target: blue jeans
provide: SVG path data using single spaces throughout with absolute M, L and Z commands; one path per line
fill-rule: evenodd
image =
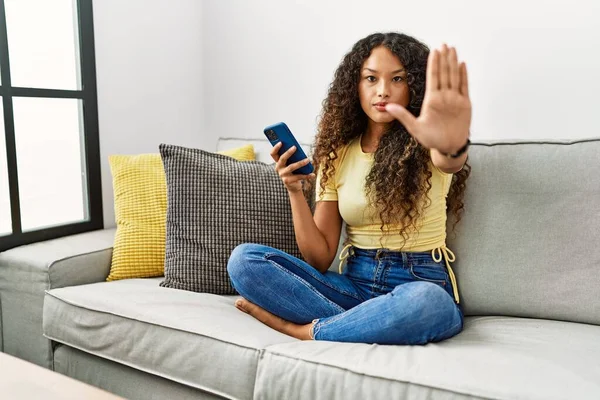
M 266 246 L 255 244 L 242 244 L 234 249 L 229 259 L 227 269 L 234 287 L 241 296 L 283 319 L 299 324 L 307 324 L 313 321 L 313 336 L 315 340 L 387 344 L 422 344 L 444 340 L 457 334 L 462 330 L 464 319 L 462 310 L 454 301 L 451 283 L 443 260 L 437 263 L 433 260 L 430 252 L 397 252 L 385 250 L 366 250 L 353 247 L 342 275 L 331 270 L 323 274 L 305 262 L 282 251 Z

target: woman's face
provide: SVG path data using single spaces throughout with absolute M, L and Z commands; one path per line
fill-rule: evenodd
M 384 46 L 378 46 L 372 50 L 370 55 L 363 64 L 361 71 L 360 80 L 358 88 L 360 103 L 362 108 L 370 120 L 370 124 L 374 123 L 379 124 L 387 124 L 395 119 L 385 109 L 385 103 L 397 103 L 407 108 L 410 100 L 410 94 L 408 85 L 406 79 L 407 75 L 400 61 L 389 49 Z

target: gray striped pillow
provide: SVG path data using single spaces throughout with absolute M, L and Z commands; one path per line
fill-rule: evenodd
M 237 245 L 248 242 L 268 245 L 300 257 L 295 238 L 290 204 L 286 190 L 273 166 L 257 161 L 239 161 L 230 157 L 201 150 L 172 145 L 161 144 L 159 148 L 166 175 L 168 200 L 166 226 L 165 279 L 159 286 L 179 289 L 217 294 L 237 294 L 230 282 L 226 268 L 230 253 Z

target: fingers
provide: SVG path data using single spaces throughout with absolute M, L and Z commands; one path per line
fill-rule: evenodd
M 308 158 L 286 165 L 289 159 L 296 151 L 296 146 L 293 146 L 280 156 L 277 154 L 282 145 L 280 141 L 273 149 L 270 153 L 274 160 L 276 160 L 275 168 L 285 185 L 289 187 L 295 183 L 300 181 L 314 179 L 316 174 L 312 173 L 306 175 L 302 174 L 296 174 L 293 172 L 311 162 Z
M 467 69 L 466 65 L 463 61 L 460 66 L 461 82 L 460 87 L 460 91 L 462 95 L 468 98 L 469 96 L 468 80 Z
M 291 156 L 295 153 L 297 149 L 296 146 L 292 146 L 280 156 L 279 152 L 283 146 L 282 142 L 278 142 L 272 149 L 270 152 L 271 157 L 275 160 L 275 169 L 289 193 L 296 193 L 303 190 L 303 181 L 308 180 L 312 180 L 316 178 L 315 173 L 305 174 L 293 173 L 311 162 L 308 158 L 286 165 Z
M 463 80 L 466 76 L 466 70 L 463 71 L 462 63 L 459 64 L 456 48 L 443 44 L 440 50 L 434 50 L 430 53 L 428 61 L 427 76 L 428 83 L 427 88 L 431 90 L 441 90 L 450 89 L 458 91 L 463 94 L 464 84 Z
M 297 174 L 291 174 L 284 176 L 280 177 L 286 185 L 292 183 L 300 181 L 309 181 L 313 179 L 316 177 L 314 173 L 305 175 Z
M 429 55 L 427 70 L 427 75 L 426 80 L 427 78 L 426 90 L 430 91 L 434 91 L 439 90 L 439 54 L 436 50 L 432 50 Z
M 451 89 L 458 90 L 460 89 L 460 74 L 458 61 L 456 49 L 453 46 L 449 51 L 448 57 L 449 69 L 449 86 Z
M 446 89 L 450 87 L 450 82 L 449 61 L 448 59 L 449 53 L 446 43 L 445 45 L 444 43 L 440 52 L 440 58 L 439 69 L 440 67 L 439 75 L 440 87 L 442 90 Z
M 278 152 L 282 145 L 282 142 L 278 142 L 272 149 L 270 152 L 270 156 L 272 157 L 275 162 L 278 162 L 280 157 L 279 156 Z
M 296 150 L 296 146 L 292 146 L 285 152 L 281 155 L 277 161 L 276 166 L 277 170 L 285 168 L 288 160 Z M 280 142 L 277 144 L 279 145 L 282 143 Z
M 414 135 L 417 134 L 417 129 L 416 125 L 418 120 L 408 111 L 403 107 L 397 104 L 393 103 L 388 103 L 386 106 L 386 111 L 403 124 L 408 131 L 410 133 Z
M 307 158 L 304 159 L 299 161 L 291 164 L 281 170 L 280 174 L 291 174 L 296 170 L 310 163 L 310 160 Z
M 295 174 L 291 174 L 283 176 L 281 178 L 284 184 L 284 185 L 288 186 L 292 185 L 292 184 L 300 181 L 311 180 L 315 178 L 315 175 L 316 174 L 312 173 L 307 175 Z

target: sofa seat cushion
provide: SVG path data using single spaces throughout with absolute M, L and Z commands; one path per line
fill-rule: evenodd
M 273 330 L 235 308 L 234 301 L 240 296 L 224 296 L 159 287 L 162 278 L 113 281 L 51 290 L 47 292 L 44 301 L 43 330 L 46 337 L 92 354 L 150 373 L 229 398 L 252 398 L 258 361 L 262 350 L 269 345 L 298 341 L 293 338 Z
M 321 341 L 287 343 L 269 346 L 259 364 L 255 393 L 255 399 L 279 399 L 294 398 L 296 393 L 310 393 L 313 399 L 379 398 L 392 399 L 429 399 L 434 398 L 453 399 L 480 398 L 503 399 L 600 399 L 600 326 L 566 322 L 506 317 L 467 317 L 463 332 L 447 341 L 421 346 L 396 346 L 338 343 Z

